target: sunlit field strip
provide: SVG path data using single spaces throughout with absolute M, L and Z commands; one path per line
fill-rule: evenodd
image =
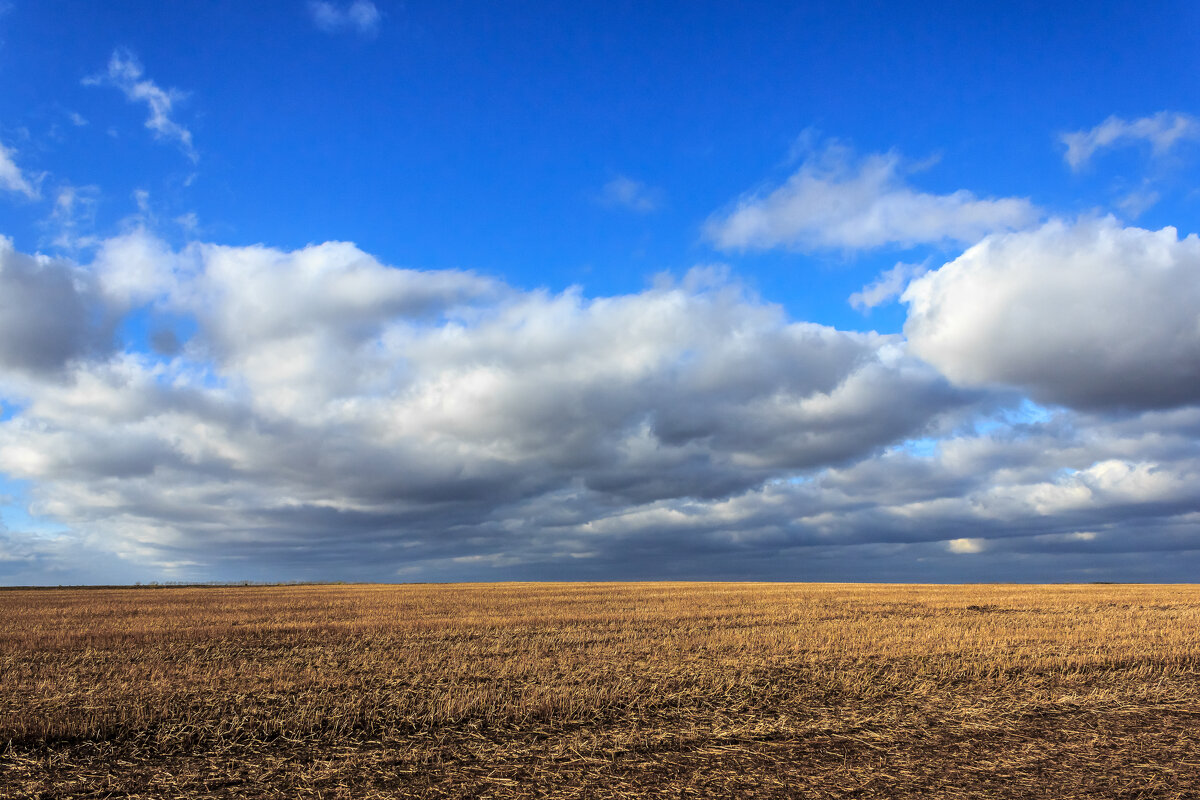
M 0 797 L 64 797 L 96 792 L 137 796 L 653 796 L 817 793 L 828 796 L 1182 796 L 1200 789 L 1200 586 L 987 586 L 671 583 L 65 589 L 0 591 Z

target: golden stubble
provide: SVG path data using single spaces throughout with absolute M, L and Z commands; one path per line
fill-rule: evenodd
M 686 583 L 599 583 L 8 590 L 0 597 L 0 797 L 68 797 L 95 792 L 137 797 L 648 796 L 1024 796 L 1183 796 L 1200 789 L 1200 586 L 977 586 Z

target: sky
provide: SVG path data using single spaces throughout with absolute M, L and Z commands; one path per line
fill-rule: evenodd
M 975 582 L 1194 581 L 1200 571 L 1200 8 L 1189 2 L 542 3 L 290 0 L 257 2 L 0 1 L 0 584 L 333 580 L 380 581 L 687 579 Z

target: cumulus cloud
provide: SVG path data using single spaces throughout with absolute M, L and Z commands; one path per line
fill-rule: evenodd
M 364 36 L 374 36 L 378 31 L 382 15 L 371 0 L 357 0 L 345 6 L 323 0 L 311 0 L 308 5 L 309 14 L 318 28 L 329 33 L 352 31 Z
M 985 433 L 960 432 L 942 436 L 932 452 L 918 455 L 904 447 L 818 473 L 811 481 L 773 483 L 724 502 L 716 515 L 712 506 L 676 528 L 707 526 L 713 536 L 752 542 L 776 552 L 833 548 L 892 546 L 894 556 L 925 543 L 959 555 L 973 552 L 993 554 L 1053 551 L 1065 553 L 1136 552 L 1142 549 L 1191 550 L 1200 543 L 1185 534 L 1200 516 L 1200 497 L 1192 490 L 1200 468 L 1200 450 L 1193 439 L 1200 411 L 1151 412 L 1117 420 L 1060 410 L 1047 420 L 988 429 Z M 962 579 L 957 567 L 948 567 L 946 574 Z
M 601 202 L 607 206 L 622 207 L 644 214 L 656 211 L 662 205 L 661 192 L 642 183 L 625 176 L 618 176 L 604 185 L 600 198 Z
M 1052 401 L 1077 385 L 1046 368 L 1032 381 L 967 379 L 933 343 L 966 335 L 922 326 L 974 319 L 987 331 L 973 340 L 980 363 L 1012 365 L 993 351 L 1038 316 L 998 329 L 988 306 L 1069 312 L 1071 302 L 1032 303 L 1026 294 L 1055 290 L 1054 271 L 1103 299 L 1117 293 L 1143 307 L 1127 278 L 1187 264 L 1192 240 L 1093 220 L 998 236 L 909 285 L 912 340 L 794 321 L 718 270 L 701 269 L 626 296 L 587 298 L 579 291 L 524 291 L 472 272 L 395 269 L 347 242 L 291 250 L 196 243 L 177 250 L 141 228 L 101 243 L 88 265 L 20 253 L 5 239 L 0 249 L 0 464 L 8 477 L 27 481 L 32 514 L 67 528 L 51 536 L 5 533 L 0 575 L 47 576 L 48 565 L 103 563 L 106 575 L 202 577 L 313 577 L 441 579 L 504 577 L 717 577 L 1046 580 L 1163 576 L 1188 565 L 1200 516 L 1200 405 L 1163 402 L 1151 371 L 1150 399 L 1136 394 L 1115 406 L 1091 384 L 1076 409 L 1032 407 L 1003 382 Z M 1146 360 L 1180 358 L 1140 316 L 1126 320 Z M 1116 386 L 1104 341 L 1080 355 L 1096 386 Z M 1024 358 L 1048 358 L 1080 341 L 1024 340 Z M 122 342 L 132 318 L 147 342 Z M 1154 570 L 1151 552 L 1172 552 L 1171 565 Z M 1055 269 L 1034 270 L 1040 252 Z
M 968 386 L 1007 384 L 1028 392 L 1035 400 L 1084 408 L 1164 408 L 1200 402 L 1200 240 L 1194 233 L 1181 239 L 1173 227 L 1156 231 L 1121 226 L 1112 218 L 1049 222 L 1033 231 L 991 235 L 950 263 L 912 282 L 901 298 L 910 309 L 904 329 L 914 353 L 930 362 L 956 383 Z
M 35 510 L 132 559 L 208 564 L 294 558 L 307 563 L 388 563 L 399 567 L 467 556 L 507 565 L 588 553 L 614 554 L 650 520 L 694 516 L 775 480 L 861 459 L 927 427 L 938 416 L 972 399 L 908 354 L 899 338 L 794 322 L 720 273 L 704 269 L 633 295 L 588 299 L 579 292 L 525 292 L 468 272 L 403 270 L 387 266 L 352 245 L 334 242 L 293 251 L 195 244 L 177 252 L 142 230 L 103 243 L 87 269 L 6 251 L 24 280 L 37 279 L 37 303 L 83 303 L 73 314 L 35 314 L 48 327 L 0 361 L 21 412 L 0 423 L 0 460 L 9 476 L 32 481 Z M 101 334 L 71 326 L 132 312 L 173 332 L 172 346 L 156 352 L 86 346 Z
M 1103 149 L 1143 142 L 1150 145 L 1155 155 L 1162 155 L 1181 141 L 1200 137 L 1200 122 L 1190 115 L 1177 112 L 1162 111 L 1150 116 L 1132 120 L 1111 116 L 1090 130 L 1072 132 L 1060 135 L 1061 142 L 1067 147 L 1063 157 L 1072 170 L 1078 170 L 1085 166 L 1097 152 Z
M 718 248 L 730 250 L 785 248 L 802 251 L 826 248 L 867 249 L 888 246 L 908 247 L 923 243 L 972 242 L 991 232 L 1022 228 L 1038 220 L 1038 210 L 1027 200 L 1018 198 L 980 199 L 966 189 L 943 195 L 920 192 L 905 184 L 901 159 L 894 154 L 873 154 L 856 162 L 845 148 L 834 146 L 807 160 L 782 186 L 753 193 L 739 200 L 731 211 L 711 217 L 704 228 L 707 236 Z
M 143 67 L 134 54 L 127 50 L 119 48 L 112 53 L 105 73 L 84 79 L 84 85 L 95 86 L 105 85 L 117 88 L 124 94 L 129 102 L 144 103 L 150 113 L 145 124 L 158 138 L 175 141 L 193 163 L 199 157 L 194 147 L 191 132 L 171 117 L 175 105 L 187 96 L 175 88 L 163 89 L 145 76 Z
M 34 182 L 24 174 L 14 161 L 15 151 L 0 143 L 0 188 L 9 191 L 25 195 L 28 199 L 38 199 L 40 193 Z

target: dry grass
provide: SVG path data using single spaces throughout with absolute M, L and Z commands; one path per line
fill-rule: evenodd
M 0 797 L 795 797 L 1200 797 L 1200 586 L 971 587 L 753 584 L 529 584 L 476 586 L 342 586 L 0 591 Z

